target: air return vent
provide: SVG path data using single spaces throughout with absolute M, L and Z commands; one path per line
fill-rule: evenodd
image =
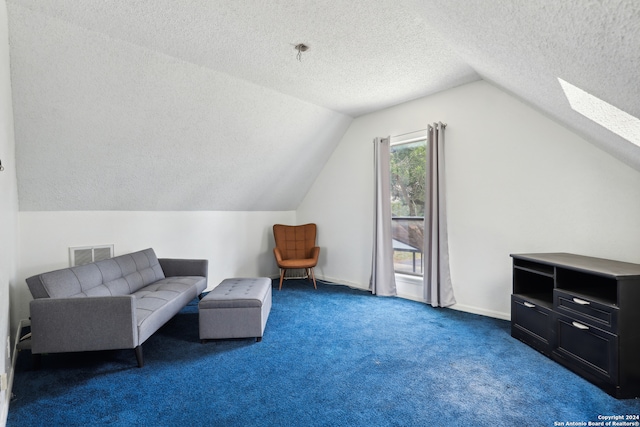
M 304 269 L 287 269 L 284 278 L 287 279 L 303 279 L 307 277 L 306 270 Z
M 77 266 L 87 264 L 89 263 L 106 259 L 113 257 L 113 251 L 114 245 L 102 245 L 98 246 L 69 247 L 70 266 Z

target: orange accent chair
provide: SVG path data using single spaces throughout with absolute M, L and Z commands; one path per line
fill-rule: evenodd
M 315 290 L 317 289 L 314 271 L 314 267 L 317 265 L 320 248 L 316 246 L 316 224 L 312 223 L 298 226 L 293 226 L 277 224 L 273 226 L 273 230 L 275 242 L 274 254 L 279 268 L 281 269 L 279 290 L 281 289 L 285 273 L 289 269 L 305 269 L 308 278 L 312 278 Z

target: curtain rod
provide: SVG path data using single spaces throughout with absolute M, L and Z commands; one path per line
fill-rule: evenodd
M 414 131 L 409 132 L 397 135 L 391 136 L 391 138 L 396 138 L 411 134 L 421 132 L 429 130 L 425 128 L 426 129 L 421 129 Z
M 436 126 L 440 125 L 444 128 L 446 128 L 447 124 L 448 123 L 444 123 L 440 122 L 436 124 Z M 431 127 L 432 127 L 432 125 L 428 126 Z
M 420 132 L 424 132 L 428 131 L 429 127 L 431 127 L 431 125 L 429 125 L 428 128 L 418 130 L 405 133 L 397 135 L 391 136 L 391 138 L 396 138 L 411 134 Z M 445 123 L 439 123 L 444 127 L 446 127 L 448 125 Z

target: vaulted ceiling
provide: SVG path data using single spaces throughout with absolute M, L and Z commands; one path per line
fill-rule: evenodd
M 524 100 L 614 156 L 640 170 L 640 148 L 573 110 L 563 92 L 558 77 L 634 116 L 640 117 L 638 81 L 640 42 L 640 3 L 636 1 L 556 0 L 357 0 L 262 1 L 258 0 L 163 0 L 131 1 L 99 0 L 7 0 L 8 10 L 20 210 L 291 210 L 297 207 L 354 117 L 483 78 Z M 295 45 L 303 42 L 311 48 L 298 59 Z

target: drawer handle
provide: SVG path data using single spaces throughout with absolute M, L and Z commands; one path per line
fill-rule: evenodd
M 574 321 L 573 323 L 572 321 L 572 325 L 577 328 L 583 330 L 587 330 L 590 328 L 587 326 Z
M 591 302 L 587 301 L 577 298 L 573 298 L 573 302 L 574 302 L 581 305 L 589 305 L 590 303 Z
M 524 306 L 528 307 L 529 308 L 533 308 L 536 306 L 533 304 L 529 303 L 525 301 L 524 303 L 523 301 Z

